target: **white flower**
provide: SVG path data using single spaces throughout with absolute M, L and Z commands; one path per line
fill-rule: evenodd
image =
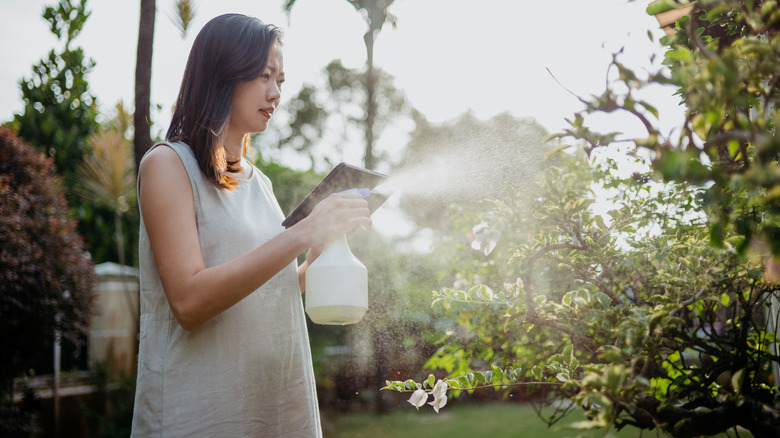
M 414 406 L 419 410 L 419 407 L 423 406 L 426 402 L 428 398 L 428 393 L 421 389 L 418 389 L 413 393 L 408 402 Z
M 441 395 L 443 396 L 438 397 L 437 396 L 433 402 L 429 402 L 428 404 L 433 406 L 433 409 L 438 413 L 440 408 L 444 407 L 446 405 L 447 401 L 447 396 L 445 395 Z
M 446 394 L 448 389 L 448 384 L 447 382 L 443 380 L 439 380 L 435 385 L 433 389 L 432 393 L 436 399 L 437 399 L 443 396 L 446 398 Z
M 495 248 L 501 235 L 501 231 L 489 227 L 486 223 L 482 222 L 472 228 L 472 232 L 474 239 L 471 243 L 471 248 L 481 252 L 487 257 Z
M 434 401 L 427 404 L 430 404 L 438 414 L 439 409 L 445 406 L 447 402 L 447 397 L 448 383 L 440 379 L 435 385 L 432 392 L 434 396 Z

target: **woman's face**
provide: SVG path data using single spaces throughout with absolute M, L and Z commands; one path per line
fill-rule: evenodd
M 266 68 L 260 76 L 254 80 L 236 85 L 233 94 L 231 111 L 227 130 L 240 138 L 246 133 L 261 132 L 265 130 L 280 100 L 281 85 L 284 81 L 283 60 L 281 49 L 277 43 L 270 50 Z

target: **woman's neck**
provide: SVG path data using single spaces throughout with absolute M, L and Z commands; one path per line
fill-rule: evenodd
M 225 158 L 230 163 L 236 163 L 231 166 L 237 172 L 232 172 L 240 178 L 247 177 L 251 170 L 245 166 L 243 166 L 243 141 L 244 137 L 243 135 L 239 136 L 232 135 L 229 133 L 224 139 L 223 148 L 225 151 Z
M 243 148 L 243 136 L 234 136 L 229 134 L 224 138 L 223 147 L 226 153 L 226 158 L 230 161 L 234 161 L 238 159 L 242 156 Z
M 231 148 L 227 146 L 223 146 L 224 152 L 225 150 L 225 155 L 226 161 L 231 162 L 240 162 L 242 155 L 240 147 L 237 151 L 235 148 Z

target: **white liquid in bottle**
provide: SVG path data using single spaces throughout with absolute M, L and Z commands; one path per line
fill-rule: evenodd
M 340 325 L 353 324 L 359 322 L 367 311 L 368 305 L 367 282 L 367 271 L 364 265 L 353 255 L 348 246 L 346 235 L 328 245 L 321 254 L 306 270 L 306 280 L 305 305 L 306 311 L 313 322 L 326 325 Z

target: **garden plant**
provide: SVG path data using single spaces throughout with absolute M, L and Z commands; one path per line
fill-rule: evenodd
M 660 430 L 674 437 L 707 436 L 745 428 L 755 436 L 780 436 L 777 381 L 778 259 L 780 252 L 780 173 L 778 166 L 780 108 L 780 6 L 777 1 L 701 0 L 676 25 L 676 32 L 660 41 L 668 47 L 662 68 L 654 72 L 632 71 L 615 54 L 604 94 L 581 99 L 585 108 L 570 119 L 570 128 L 556 137 L 577 139 L 577 147 L 555 153 L 560 162 L 547 169 L 535 188 L 518 191 L 516 195 L 483 204 L 481 208 L 455 211 L 460 238 L 446 237 L 436 249 L 452 267 L 441 274 L 443 287 L 433 294 L 433 306 L 442 306 L 458 324 L 425 367 L 434 371 L 427 377 L 387 382 L 385 389 L 411 393 L 409 402 L 420 409 L 430 403 L 437 412 L 446 408 L 448 398 L 479 390 L 522 391 L 542 404 L 556 401 L 557 411 L 543 418 L 552 424 L 574 409 L 584 410 L 587 419 L 573 426 L 583 428 Z M 658 109 L 641 97 L 647 88 L 660 85 L 680 96 L 686 115 L 669 133 L 660 129 Z M 631 138 L 619 132 L 602 133 L 588 127 L 593 114 L 628 114 L 644 127 L 644 134 Z M 647 11 L 652 14 L 689 5 L 687 1 L 652 1 Z M 606 214 L 595 209 L 607 204 Z

